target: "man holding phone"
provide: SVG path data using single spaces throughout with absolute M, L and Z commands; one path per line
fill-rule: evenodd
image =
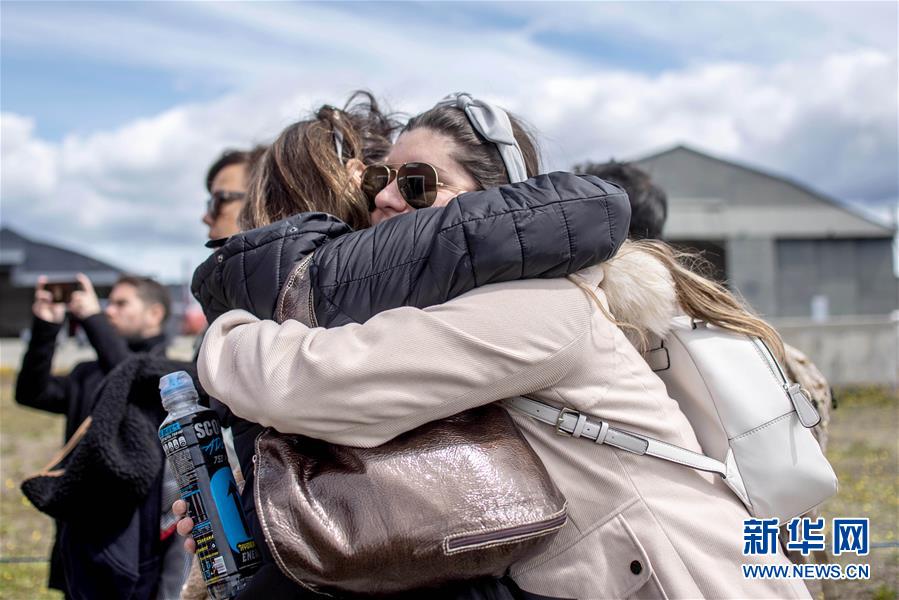
M 152 279 L 133 276 L 122 276 L 112 288 L 105 311 L 101 309 L 100 302 L 89 278 L 82 274 L 77 274 L 78 287 L 66 284 L 51 284 L 44 275 L 38 278 L 32 310 L 34 316 L 29 345 L 18 376 L 16 387 L 16 401 L 21 405 L 66 415 L 65 440 L 69 440 L 78 427 L 91 412 L 96 393 L 105 376 L 124 360 L 139 352 L 164 353 L 166 345 L 163 326 L 170 313 L 170 298 L 166 288 Z M 67 376 L 52 376 L 51 367 L 57 337 L 68 312 L 81 325 L 97 355 L 97 360 L 81 363 L 75 366 Z M 62 567 L 58 536 L 51 557 L 49 587 L 68 592 Z

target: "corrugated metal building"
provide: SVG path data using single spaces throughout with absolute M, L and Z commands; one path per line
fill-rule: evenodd
M 663 234 L 666 240 L 705 251 L 727 284 L 740 293 L 758 312 L 769 317 L 814 317 L 818 319 L 844 315 L 886 315 L 899 308 L 899 287 L 893 265 L 895 227 L 863 216 L 837 201 L 785 177 L 705 154 L 681 145 L 633 162 L 651 174 L 653 180 L 669 194 L 669 217 Z

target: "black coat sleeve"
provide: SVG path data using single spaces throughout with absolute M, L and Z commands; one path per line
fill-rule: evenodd
M 617 186 L 592 176 L 559 172 L 542 175 L 520 183 L 461 195 L 442 208 L 424 209 L 396 217 L 373 228 L 348 234 L 321 246 L 314 254 L 310 271 L 314 294 L 315 314 L 319 325 L 331 326 L 364 321 L 382 311 L 401 306 L 423 307 L 439 304 L 482 285 L 519 279 L 561 277 L 612 257 L 628 234 L 631 208 L 626 193 Z
M 124 338 L 117 333 L 110 323 L 106 315 L 99 313 L 88 318 L 81 322 L 89 341 L 96 352 L 98 362 L 104 375 L 109 373 L 119 364 L 134 354 L 129 348 Z
M 15 399 L 18 404 L 55 413 L 67 414 L 69 400 L 66 383 L 67 377 L 54 376 L 50 373 L 55 348 L 56 338 L 62 325 L 44 321 L 35 317 L 32 324 L 30 341 L 16 383 Z
M 329 240 L 334 240 L 352 231 L 350 227 L 335 217 L 324 213 L 302 213 L 269 225 L 232 236 L 225 244 L 195 269 L 190 290 L 200 304 L 209 323 L 228 310 L 243 309 L 261 318 L 272 319 L 280 290 L 296 264 Z

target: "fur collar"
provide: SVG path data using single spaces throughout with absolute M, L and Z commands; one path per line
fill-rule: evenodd
M 644 334 L 653 334 L 664 338 L 669 331 L 671 319 L 680 313 L 676 297 L 674 282 L 668 270 L 657 258 L 625 241 L 617 254 L 603 265 L 604 275 L 600 286 L 605 293 L 611 314 L 618 322 L 635 327 Z M 629 328 L 624 326 L 623 331 L 634 344 L 640 338 Z

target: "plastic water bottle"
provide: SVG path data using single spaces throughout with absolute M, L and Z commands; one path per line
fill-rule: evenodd
M 197 557 L 209 592 L 216 599 L 230 599 L 244 589 L 261 562 L 259 549 L 249 530 L 237 488 L 228 459 L 217 414 L 209 408 L 199 405 L 199 397 L 190 375 L 184 371 L 178 371 L 161 377 L 159 385 L 162 404 L 169 414 L 160 427 L 159 438 L 178 481 L 181 497 L 188 505 L 188 513 L 194 523 L 192 535 L 197 547 Z

